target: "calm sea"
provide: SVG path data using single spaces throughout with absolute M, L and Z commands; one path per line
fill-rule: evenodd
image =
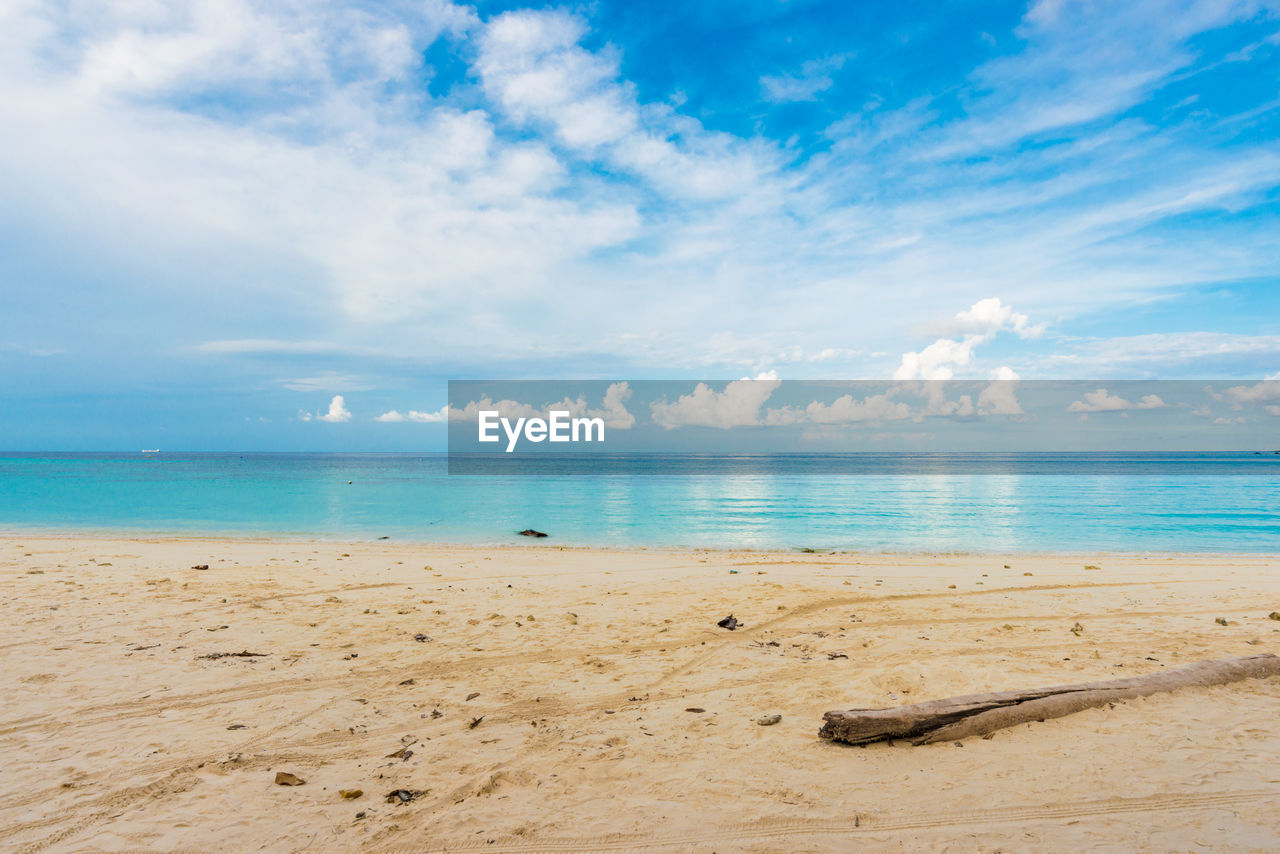
M 595 464 L 581 461 L 548 462 L 537 475 L 450 475 L 444 454 L 132 454 L 0 454 L 0 530 L 252 535 L 470 543 L 530 542 L 514 533 L 530 526 L 552 535 L 541 543 L 749 548 L 999 552 L 1094 551 L 1280 552 L 1280 456 L 1251 454 L 1039 455 L 803 455 L 633 458 L 609 474 L 587 474 Z

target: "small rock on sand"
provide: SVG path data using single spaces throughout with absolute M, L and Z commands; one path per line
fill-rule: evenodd
M 761 726 L 771 726 L 780 722 L 783 717 L 779 714 L 771 714 L 760 717 L 756 720 L 757 724 Z
M 278 785 L 287 786 L 300 786 L 305 784 L 305 780 L 289 772 L 280 771 L 276 773 L 274 782 Z

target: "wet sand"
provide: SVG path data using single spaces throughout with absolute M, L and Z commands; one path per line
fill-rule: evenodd
M 1280 826 L 1280 678 L 1181 691 L 998 732 L 992 739 L 914 747 L 902 743 L 847 747 L 817 739 L 823 712 L 833 708 L 889 706 L 951 695 L 1136 675 L 1201 660 L 1280 650 L 1280 557 L 842 555 L 423 546 L 403 544 L 13 536 L 0 539 L 2 693 L 0 716 L 0 848 L 9 851 L 560 851 L 1275 850 Z M 275 785 L 280 770 L 298 776 L 304 786 Z M 731 613 L 745 625 L 730 632 L 715 623 Z

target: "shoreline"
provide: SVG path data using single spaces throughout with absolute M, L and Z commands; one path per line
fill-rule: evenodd
M 861 550 L 850 548 L 829 549 L 816 547 L 767 548 L 684 545 L 608 545 L 559 543 L 533 538 L 527 541 L 458 542 L 445 540 L 417 540 L 377 537 L 368 539 L 339 536 L 332 538 L 287 533 L 275 534 L 220 532 L 192 532 L 53 529 L 0 529 L 0 543 L 22 538 L 64 541 L 100 541 L 154 543 L 202 541 L 290 546 L 313 545 L 339 545 L 433 549 L 582 551 L 616 554 L 657 553 L 755 554 L 797 558 L 844 557 L 918 558 L 922 557 L 989 558 L 1030 558 L 1041 559 L 1097 557 L 1166 559 L 1170 558 L 1263 560 L 1280 557 L 1280 550 L 1265 552 L 1150 550 L 1069 549 L 1038 551 L 997 550 L 986 551 L 930 550 Z
M 823 712 L 837 708 L 876 708 L 964 694 L 1131 676 L 1213 658 L 1280 651 L 1280 558 L 1251 556 L 965 556 L 577 549 L 545 545 L 490 547 L 368 542 L 0 536 L 1 645 L 7 657 L 0 699 L 0 744 L 11 764 L 0 784 L 0 846 L 10 850 L 465 850 L 844 851 L 852 847 L 919 850 L 1268 850 L 1278 833 L 1280 678 L 1179 691 L 997 732 L 993 738 L 919 747 L 899 742 L 854 749 L 817 738 Z M 297 776 L 304 786 L 275 785 L 277 771 Z M 729 613 L 743 623 L 733 632 L 716 626 Z

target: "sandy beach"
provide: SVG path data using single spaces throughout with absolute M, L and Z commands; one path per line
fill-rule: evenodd
M 11 536 L 0 540 L 0 588 L 4 606 L 0 848 L 9 851 L 712 851 L 1275 850 L 1280 830 L 1280 679 L 1170 693 L 999 732 L 992 738 L 916 747 L 901 743 L 846 747 L 817 738 L 823 712 L 837 708 L 889 706 L 960 694 L 1129 676 L 1206 659 L 1280 651 L 1280 558 L 1116 555 L 994 556 L 823 554 L 426 546 L 382 543 Z M 744 624 L 729 632 L 716 623 L 731 613 Z M 277 772 L 293 774 L 303 785 L 276 785 Z

